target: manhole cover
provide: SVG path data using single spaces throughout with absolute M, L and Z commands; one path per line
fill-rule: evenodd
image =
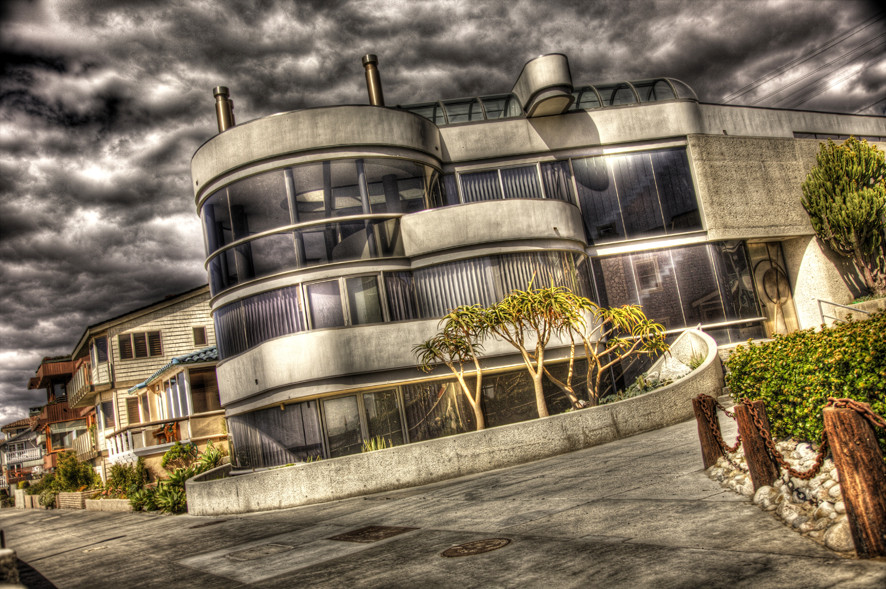
M 442 552 L 440 556 L 447 557 L 457 557 L 481 554 L 499 549 L 509 544 L 512 540 L 504 538 L 492 538 L 469 542 L 454 546 Z
M 370 543 L 383 540 L 418 528 L 406 527 L 369 526 L 348 532 L 328 538 L 330 540 L 364 543 Z
M 251 548 L 228 554 L 228 559 L 236 561 L 249 561 L 289 551 L 295 547 L 289 545 L 269 543 L 261 545 Z

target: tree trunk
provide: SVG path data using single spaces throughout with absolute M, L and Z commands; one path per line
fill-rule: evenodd
M 485 429 L 485 417 L 482 410 L 482 403 L 479 398 L 476 403 L 471 403 L 475 418 L 477 431 Z
M 532 377 L 533 381 L 538 413 L 539 417 L 547 417 L 549 414 L 543 392 L 543 370 L 539 369 Z

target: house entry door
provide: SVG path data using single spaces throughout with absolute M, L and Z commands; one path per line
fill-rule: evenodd
M 785 334 L 798 330 L 798 324 L 792 294 L 780 243 L 774 242 L 747 244 L 755 283 L 760 303 L 766 318 L 764 325 L 767 337 L 771 337 L 776 334 Z

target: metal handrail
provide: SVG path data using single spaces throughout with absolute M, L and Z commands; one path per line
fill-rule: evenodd
M 841 321 L 840 317 L 824 314 L 823 303 L 836 307 L 846 309 L 851 311 L 854 313 L 859 313 L 865 315 L 869 315 L 872 313 L 858 308 L 820 299 L 816 299 L 818 306 L 822 325 L 827 323 L 826 319 L 833 319 L 833 322 Z

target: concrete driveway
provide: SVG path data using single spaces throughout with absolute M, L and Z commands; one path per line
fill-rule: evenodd
M 10 548 L 57 587 L 418 587 L 656 587 L 886 587 L 886 562 L 843 558 L 790 530 L 769 514 L 708 479 L 702 471 L 695 422 L 687 423 L 542 461 L 412 489 L 280 511 L 225 517 L 166 516 L 137 513 L 1 510 L 0 521 Z M 469 552 L 473 546 L 492 551 L 449 557 L 440 555 L 449 548 L 477 541 L 486 541 L 454 552 Z

